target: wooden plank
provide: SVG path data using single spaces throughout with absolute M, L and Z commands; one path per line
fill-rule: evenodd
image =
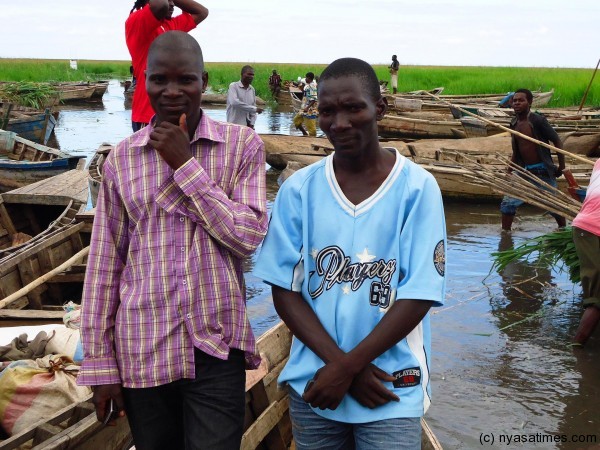
M 0 220 L 3 227 L 7 230 L 10 235 L 15 234 L 17 231 L 15 227 L 5 206 L 4 201 L 3 195 L 0 195 Z
M 57 425 L 70 417 L 77 405 L 75 404 L 71 404 L 57 411 L 50 419 L 44 418 L 33 424 L 22 432 L 7 439 L 1 442 L 0 447 L 2 449 L 14 449 L 20 446 L 30 440 L 34 437 L 36 428 L 46 423 L 53 425 Z M 93 394 L 90 394 L 86 400 L 90 400 Z
M 46 423 L 44 423 L 37 427 L 35 433 L 33 441 L 34 446 L 51 438 L 62 431 L 62 428 Z
M 39 271 L 35 269 L 34 264 L 32 260 L 25 260 L 17 265 L 18 270 L 21 278 L 22 287 L 28 285 L 38 278 L 40 276 Z M 23 292 L 22 296 L 27 296 L 32 309 L 41 309 L 43 304 L 42 295 L 46 288 L 45 286 L 39 286 L 27 292 Z M 11 297 L 14 293 L 9 296 L 6 297 Z
M 421 445 L 421 450 L 443 450 L 441 443 L 439 441 L 423 417 L 420 420 L 422 432 Z
M 51 279 L 47 281 L 47 284 L 54 285 L 64 283 L 79 283 L 79 282 L 83 283 L 85 278 L 85 273 L 76 273 L 72 274 L 66 273 L 64 274 L 60 274 L 55 276 Z
M 22 252 L 18 252 L 10 257 L 9 259 L 2 261 L 2 265 L 0 265 L 0 277 L 1 277 L 10 270 L 22 261 L 34 255 L 43 248 L 49 248 L 67 238 L 73 234 L 78 232 L 83 228 L 84 224 L 82 223 L 78 223 L 68 227 L 64 230 L 32 247 Z
M 261 361 L 260 365 L 257 369 L 253 370 L 246 370 L 246 379 L 245 390 L 248 391 L 258 383 L 261 382 L 269 370 L 269 361 L 264 357 Z
M 76 200 L 82 203 L 87 203 L 87 172 L 75 169 L 63 173 L 2 194 L 7 203 L 27 203 L 34 204 L 67 205 L 72 200 Z
M 254 422 L 243 435 L 240 449 L 245 450 L 255 450 L 258 446 L 276 426 L 278 422 L 282 419 L 289 407 L 287 398 L 280 401 L 272 403 Z M 282 440 L 282 449 L 287 449 L 287 447 Z M 268 445 L 269 450 L 276 448 Z
M 20 319 L 27 320 L 44 320 L 61 321 L 65 313 L 64 311 L 48 311 L 44 310 L 22 309 L 10 309 L 2 308 L 0 311 L 0 319 L 5 319 L 16 320 Z
M 252 388 L 249 392 L 251 398 L 249 406 L 253 416 L 257 418 L 250 427 L 251 428 L 255 425 L 260 418 L 275 402 L 271 402 L 268 398 L 264 384 L 260 383 Z M 265 430 L 264 435 L 261 430 L 260 442 L 264 440 L 265 446 L 270 450 L 286 450 L 287 446 L 286 446 L 282 435 L 275 422 L 268 430 Z

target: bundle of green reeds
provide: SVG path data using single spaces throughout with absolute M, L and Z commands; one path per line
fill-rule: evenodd
M 57 97 L 57 92 L 55 88 L 48 83 L 20 82 L 4 82 L 0 84 L 0 98 L 4 100 L 12 103 L 35 108 L 40 110 L 52 105 Z
M 580 266 L 574 243 L 572 237 L 572 227 L 566 227 L 566 228 L 527 240 L 519 246 L 503 251 L 492 253 L 494 260 L 492 270 L 502 271 L 509 264 L 520 260 L 533 261 L 535 256 L 536 264 L 543 266 L 550 264 L 562 271 L 567 270 L 571 281 L 577 284 L 580 280 L 579 271 Z

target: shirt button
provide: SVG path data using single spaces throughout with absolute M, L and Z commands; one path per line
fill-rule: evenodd
M 181 252 L 184 252 L 185 250 L 185 248 L 183 247 L 181 247 Z
M 182 283 L 184 285 L 188 284 L 187 283 L 186 280 L 183 280 Z
M 185 315 L 187 316 L 186 317 L 189 319 L 193 318 L 191 317 L 193 316 L 189 313 Z
M 180 217 L 180 222 L 184 222 L 184 217 Z

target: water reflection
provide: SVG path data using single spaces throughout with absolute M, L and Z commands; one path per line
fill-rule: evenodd
M 530 327 L 539 324 L 539 318 L 534 315 L 540 312 L 540 307 L 546 302 L 546 297 L 555 286 L 552 282 L 552 276 L 549 266 L 538 259 L 529 261 L 518 260 L 508 264 L 499 274 L 502 280 L 501 284 L 503 295 L 493 297 L 490 302 L 492 312 L 498 320 L 499 329 L 504 330 L 510 335 L 515 330 L 520 328 L 511 326 L 521 320 L 530 318 Z M 498 251 L 504 251 L 514 248 L 514 239 L 512 233 L 502 233 L 498 245 Z

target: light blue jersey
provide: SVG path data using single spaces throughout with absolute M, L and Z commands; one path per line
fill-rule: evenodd
M 403 157 L 396 150 L 396 162 L 388 177 L 373 195 L 358 205 L 353 205 L 344 195 L 334 175 L 332 155 L 295 173 L 281 186 L 273 208 L 269 229 L 253 273 L 268 283 L 300 293 L 316 313 L 326 330 L 341 349 L 347 352 L 353 349 L 374 329 L 393 302 L 404 299 L 431 300 L 438 306 L 443 305 L 445 286 L 445 226 L 442 200 L 438 184 L 427 171 Z M 430 404 L 430 384 L 429 371 L 430 337 L 429 314 L 408 336 L 373 362 L 377 367 L 397 377 L 395 383 L 384 383 L 401 399 L 373 409 L 364 407 L 348 394 L 336 410 L 314 410 L 319 414 L 330 419 L 350 423 L 360 423 L 393 418 L 422 416 Z M 294 339 L 289 360 L 279 379 L 279 383 L 288 383 L 300 394 L 318 369 L 324 365 L 323 361 L 299 340 Z

